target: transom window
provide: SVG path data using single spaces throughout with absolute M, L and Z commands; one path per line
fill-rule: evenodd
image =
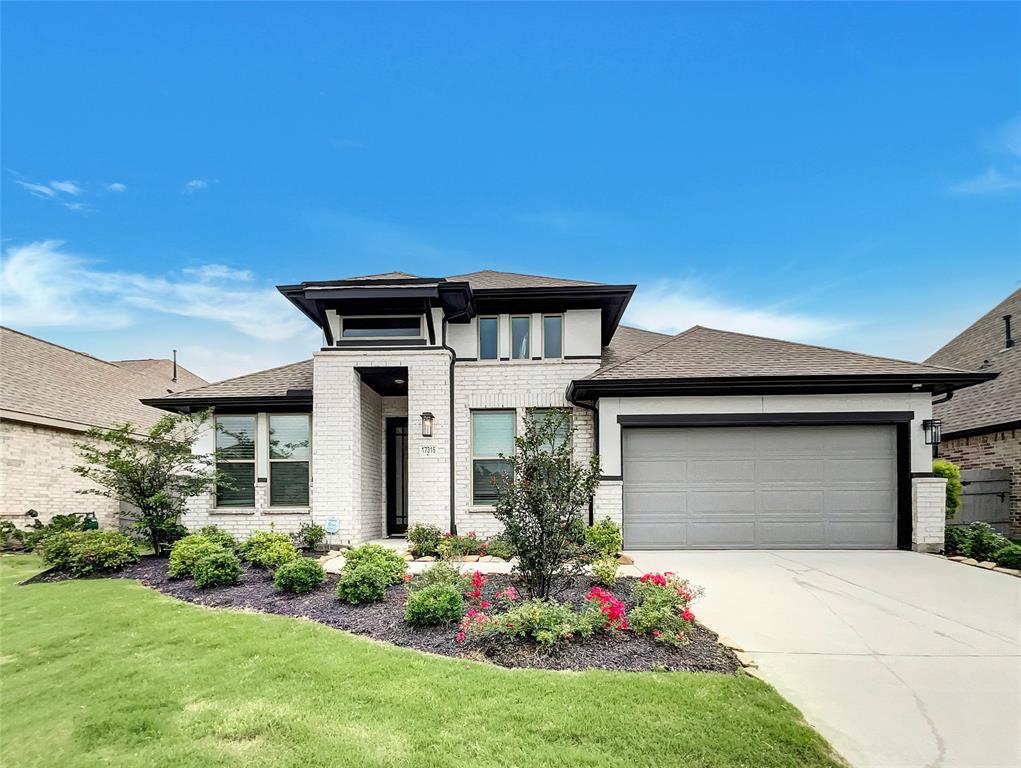
M 221 507 L 253 507 L 255 503 L 255 459 L 256 417 L 252 415 L 216 416 L 216 447 L 218 452 L 216 464 L 220 474 L 229 481 L 230 487 L 223 483 L 218 483 L 216 489 L 216 506 Z
M 510 456 L 514 453 L 514 442 L 516 414 L 514 410 L 480 410 L 472 412 L 472 499 L 474 505 L 486 506 L 495 504 L 498 497 L 496 481 L 502 476 L 509 476 L 511 471 L 509 462 L 499 455 Z
M 478 343 L 480 360 L 493 360 L 498 359 L 498 350 L 499 328 L 497 317 L 481 317 L 478 321 L 479 338 Z
M 402 316 L 398 317 L 352 318 L 342 318 L 342 338 L 400 338 L 419 337 L 421 333 L 421 318 L 417 316 Z
M 562 333 L 563 317 L 560 315 L 548 315 L 543 317 L 543 358 L 562 358 Z
M 309 506 L 309 496 L 310 418 L 308 414 L 270 414 L 269 419 L 269 443 L 270 481 L 269 494 L 271 506 Z
M 512 359 L 529 359 L 529 341 L 531 321 L 531 316 L 511 317 L 511 338 L 512 344 L 511 355 Z

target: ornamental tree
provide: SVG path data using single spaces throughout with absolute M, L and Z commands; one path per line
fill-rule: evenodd
M 584 517 L 599 480 L 599 459 L 595 455 L 585 464 L 574 460 L 572 448 L 572 429 L 568 412 L 562 409 L 543 411 L 543 418 L 529 419 L 524 435 L 515 438 L 515 454 L 509 457 L 500 456 L 509 463 L 510 473 L 494 478 L 498 497 L 494 516 L 505 526 L 503 535 L 517 552 L 517 568 L 531 597 L 546 599 L 559 592 L 572 581 L 592 555 L 584 540 Z
M 168 414 L 143 433 L 130 423 L 119 424 L 107 429 L 93 428 L 86 433 L 87 441 L 74 443 L 83 463 L 71 468 L 75 473 L 94 482 L 99 488 L 78 489 L 76 493 L 97 495 L 115 499 L 126 505 L 125 516 L 132 518 L 134 526 L 147 537 L 154 551 L 159 554 L 163 545 L 171 542 L 187 497 L 203 493 L 228 479 L 221 477 L 215 468 L 215 454 L 193 455 L 192 446 L 199 433 L 211 420 L 211 412 L 206 411 L 194 415 Z

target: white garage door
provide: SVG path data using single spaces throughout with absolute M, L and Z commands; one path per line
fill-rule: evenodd
M 897 474 L 895 426 L 843 426 L 812 426 L 657 428 L 625 428 L 623 433 L 624 523 L 625 547 L 633 549 L 682 548 L 897 548 Z

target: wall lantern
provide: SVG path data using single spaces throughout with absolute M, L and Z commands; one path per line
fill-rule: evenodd
M 430 412 L 424 412 L 421 414 L 422 428 L 422 437 L 432 437 L 433 433 L 433 429 L 434 415 Z
M 930 445 L 939 445 L 941 441 L 941 433 L 942 425 L 940 419 L 925 419 L 922 424 L 925 435 L 925 444 Z

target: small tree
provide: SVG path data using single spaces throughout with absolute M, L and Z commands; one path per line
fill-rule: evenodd
M 935 475 L 946 479 L 946 519 L 953 519 L 960 507 L 963 485 L 961 479 L 959 466 L 945 459 L 934 459 L 933 464 L 933 471 Z
M 562 590 L 581 570 L 589 555 L 584 540 L 584 513 L 599 481 L 599 459 L 594 455 L 586 465 L 574 460 L 572 449 L 572 430 L 567 410 L 545 411 L 545 418 L 529 420 L 525 434 L 515 439 L 515 455 L 505 458 L 510 464 L 510 474 L 492 477 L 499 493 L 494 516 L 504 525 L 504 535 L 518 554 L 517 568 L 531 597 L 546 599 Z
M 192 449 L 195 439 L 211 418 L 211 413 L 207 411 L 193 415 L 168 414 L 145 432 L 139 434 L 131 423 L 125 423 L 106 429 L 91 429 L 86 434 L 89 441 L 74 444 L 84 464 L 71 468 L 76 473 L 101 487 L 77 490 L 83 494 L 92 494 L 115 499 L 134 508 L 128 515 L 136 528 L 144 534 L 157 554 L 170 539 L 168 535 L 183 512 L 186 498 L 206 491 L 225 480 L 215 470 L 215 454 L 194 455 Z

